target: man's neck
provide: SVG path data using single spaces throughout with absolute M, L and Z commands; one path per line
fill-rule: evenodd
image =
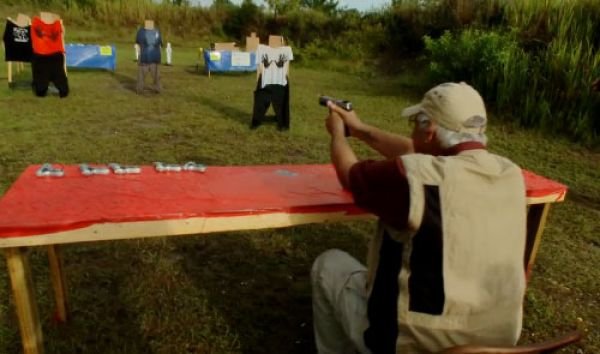
M 479 142 L 471 141 L 466 142 L 460 143 L 451 147 L 447 149 L 444 149 L 440 155 L 441 156 L 451 156 L 459 154 L 461 152 L 469 150 L 482 149 L 486 149 L 485 145 Z

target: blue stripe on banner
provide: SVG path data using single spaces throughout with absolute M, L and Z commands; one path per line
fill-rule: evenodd
M 67 67 L 76 68 L 95 68 L 115 71 L 116 65 L 116 49 L 114 45 L 102 46 L 98 45 L 68 44 L 65 46 L 66 54 L 66 61 Z

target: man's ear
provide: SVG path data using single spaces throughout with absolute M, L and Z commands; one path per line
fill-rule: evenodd
M 426 143 L 430 143 L 435 139 L 436 133 L 436 129 L 435 122 L 432 121 L 429 125 L 424 131 L 425 139 L 424 139 Z

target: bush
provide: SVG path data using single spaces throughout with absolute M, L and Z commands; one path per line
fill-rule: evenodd
M 506 89 L 498 90 L 498 84 L 506 79 L 505 75 L 512 74 L 527 75 L 527 68 L 514 67 L 516 63 L 522 63 L 523 56 L 516 40 L 516 32 L 502 34 L 493 31 L 489 32 L 469 29 L 454 35 L 447 30 L 438 40 L 425 36 L 425 44 L 430 56 L 430 74 L 433 82 L 454 81 L 468 81 L 479 89 L 482 94 L 489 100 L 501 102 L 507 102 L 509 93 Z M 513 81 L 508 76 L 509 82 Z
M 448 81 L 467 81 L 479 90 L 489 104 L 504 112 L 508 113 L 522 125 L 528 127 L 539 127 L 545 131 L 566 133 L 588 144 L 594 144 L 600 135 L 599 124 L 595 121 L 600 97 L 589 89 L 589 84 L 594 74 L 600 77 L 600 53 L 595 52 L 589 42 L 573 42 L 560 37 L 554 38 L 542 52 L 523 49 L 518 30 L 499 32 L 468 29 L 455 34 L 447 32 L 438 39 L 425 36 L 425 43 L 431 59 L 430 68 L 431 80 L 438 83 Z

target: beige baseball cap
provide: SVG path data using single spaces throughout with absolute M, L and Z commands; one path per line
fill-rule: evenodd
M 447 129 L 457 132 L 465 132 L 473 134 L 479 134 L 484 132 L 487 124 L 487 116 L 484 101 L 478 92 L 471 86 L 463 82 L 457 83 L 450 82 L 438 85 L 427 92 L 419 104 L 403 109 L 402 116 L 408 117 L 423 113 L 438 124 Z

